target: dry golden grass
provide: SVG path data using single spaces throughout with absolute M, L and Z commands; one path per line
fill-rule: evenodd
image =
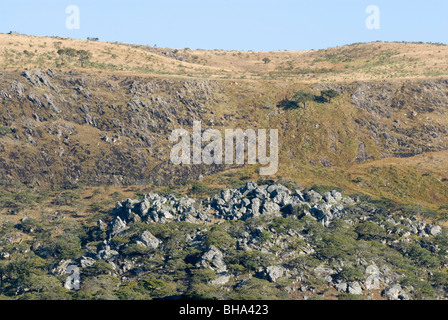
M 0 66 L 6 69 L 58 67 L 68 69 L 81 69 L 78 59 L 73 59 L 62 64 L 57 52 L 58 48 L 80 48 L 92 52 L 92 57 L 86 65 L 85 70 L 122 73 L 132 75 L 173 76 L 218 79 L 267 79 L 281 81 L 330 82 L 337 81 L 351 81 L 395 78 L 421 78 L 448 75 L 448 46 L 433 44 L 405 43 L 387 43 L 379 42 L 351 45 L 320 50 L 302 51 L 271 51 L 267 52 L 249 51 L 199 50 L 158 48 L 129 44 L 21 35 L 0 34 Z M 263 58 L 268 58 L 271 62 L 264 64 Z M 176 58 L 182 57 L 183 62 Z

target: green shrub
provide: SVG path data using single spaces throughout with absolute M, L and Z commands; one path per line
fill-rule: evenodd
M 89 277 L 95 277 L 101 275 L 106 275 L 111 273 L 114 271 L 112 266 L 108 263 L 102 260 L 98 260 L 92 265 L 88 267 L 84 268 L 83 267 L 82 273 L 84 276 Z
M 386 236 L 386 233 L 384 229 L 380 226 L 372 222 L 368 221 L 360 223 L 355 227 L 355 232 L 359 234 L 358 235 L 359 239 L 368 240 L 366 241 L 373 240 L 379 240 L 385 236 Z
M 50 242 L 50 246 L 51 250 L 55 256 L 61 259 L 73 259 L 77 258 L 81 256 L 83 252 L 80 239 L 76 236 L 71 234 L 64 234 L 58 236 Z
M 206 235 L 205 244 L 208 246 L 216 246 L 218 249 L 223 250 L 228 250 L 226 249 L 233 248 L 236 244 L 236 243 L 235 239 L 228 234 L 224 229 L 219 227 L 220 226 L 213 226 L 209 232 L 208 231 Z
M 421 267 L 434 268 L 439 267 L 440 263 L 436 255 L 432 254 L 431 252 L 426 249 L 423 248 L 418 245 L 411 245 L 407 252 L 407 254 L 417 265 Z
M 339 272 L 339 276 L 346 281 L 360 281 L 364 279 L 364 274 L 360 269 L 353 267 L 343 267 L 341 271 Z
M 419 300 L 426 299 L 430 299 L 434 298 L 435 294 L 435 291 L 430 284 L 424 281 L 418 279 L 412 278 L 405 278 L 399 281 L 401 285 L 406 287 L 411 286 L 412 288 L 412 295 L 413 293 L 415 299 Z
M 10 128 L 4 126 L 0 126 L 0 136 L 7 135 L 7 134 L 11 134 L 12 132 Z

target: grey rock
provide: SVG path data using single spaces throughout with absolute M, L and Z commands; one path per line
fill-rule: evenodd
M 117 235 L 122 232 L 128 229 L 125 221 L 124 221 L 118 216 L 113 220 L 112 225 L 112 233 L 113 235 Z
M 323 277 L 335 274 L 336 272 L 336 271 L 330 268 L 329 268 L 322 266 L 317 266 L 313 271 L 317 276 L 322 277 Z
M 358 295 L 361 295 L 363 291 L 360 283 L 356 281 L 355 282 L 351 282 L 348 284 L 347 293 Z
M 230 278 L 230 275 L 226 274 L 222 274 L 218 276 L 216 278 L 210 282 L 211 284 L 218 285 L 224 285 L 229 282 Z
M 280 207 L 279 205 L 273 202 L 267 201 L 263 204 L 262 209 L 262 214 L 272 214 L 279 213 L 281 208 Z
M 365 283 L 366 289 L 369 290 L 373 290 L 380 289 L 380 283 L 381 279 L 380 275 L 381 273 L 379 269 L 376 265 L 370 265 L 366 268 L 366 272 L 367 277 Z
M 343 199 L 341 193 L 335 190 L 334 190 L 330 192 L 332 193 L 331 194 L 333 198 L 337 201 L 341 201 Z
M 98 258 L 103 260 L 108 261 L 114 259 L 120 254 L 115 250 L 112 250 L 110 246 L 108 245 L 106 241 L 104 241 L 103 248 L 103 249 L 98 252 Z
M 330 192 L 325 192 L 323 195 L 323 200 L 329 204 L 336 204 L 337 202 L 337 201 L 332 195 Z
M 67 267 L 72 263 L 72 260 L 70 259 L 64 259 L 66 260 L 61 260 L 54 268 L 53 266 L 52 272 L 53 274 L 57 274 L 62 275 L 66 274 Z
M 144 231 L 140 237 L 140 241 L 147 247 L 151 249 L 157 249 L 161 242 L 160 240 L 153 235 L 148 231 Z
M 322 196 L 320 194 L 313 190 L 309 190 L 311 191 L 307 191 L 304 196 L 307 201 L 313 204 L 318 203 L 321 199 L 322 201 Z
M 279 278 L 283 276 L 284 272 L 284 268 L 283 268 L 280 266 L 270 266 L 266 268 L 265 272 L 267 280 L 271 281 L 272 282 L 276 282 Z
M 102 231 L 106 231 L 107 229 L 107 224 L 105 223 L 100 219 L 97 222 L 97 224 L 98 228 Z
M 441 227 L 440 226 L 432 225 L 427 225 L 426 227 L 426 231 L 429 235 L 434 236 L 435 236 L 441 233 L 442 231 Z
M 386 288 L 381 295 L 389 300 L 412 300 L 409 294 L 398 284 L 394 284 Z
M 254 198 L 251 200 L 251 204 L 252 214 L 254 216 L 258 216 L 260 214 L 261 200 L 258 198 Z
M 66 278 L 64 285 L 64 287 L 68 290 L 79 290 L 80 288 L 80 270 L 77 266 L 73 265 L 70 265 L 66 268 L 65 273 L 70 275 Z
M 83 256 L 80 261 L 81 267 L 83 268 L 91 266 L 95 263 L 96 260 L 92 258 Z
M 294 194 L 292 195 L 296 198 L 301 202 L 305 202 L 306 201 L 304 197 L 304 196 L 300 190 L 295 190 Z
M 244 195 L 257 188 L 257 184 L 256 183 L 252 181 L 248 181 L 245 186 L 242 191 L 243 191 L 243 195 Z
M 218 273 L 224 273 L 227 271 L 227 267 L 223 259 L 223 255 L 221 251 L 214 246 L 210 246 L 210 247 L 202 256 L 200 260 L 196 265 L 198 267 L 210 268 Z
M 336 290 L 340 291 L 338 292 L 342 292 L 346 293 L 348 289 L 348 284 L 346 282 L 342 282 L 335 285 Z
M 7 252 L 0 252 L 0 258 L 3 259 L 8 259 L 10 256 L 11 255 Z

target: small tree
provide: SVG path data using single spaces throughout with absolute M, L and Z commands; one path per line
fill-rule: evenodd
M 84 67 L 84 62 L 89 60 L 92 56 L 92 55 L 89 51 L 83 50 L 79 50 L 78 52 L 77 50 L 77 55 L 81 64 L 81 67 Z
M 314 99 L 314 95 L 312 93 L 304 91 L 305 90 L 301 90 L 296 92 L 295 92 L 293 96 L 292 101 L 296 103 L 297 104 L 303 104 L 303 107 L 306 108 L 306 104 L 308 101 L 312 101 Z
M 61 57 L 62 62 L 64 62 L 66 58 L 71 58 L 76 56 L 77 55 L 77 51 L 75 49 L 71 48 L 66 48 L 62 49 L 59 49 L 57 52 L 60 57 Z
M 263 64 L 267 64 L 272 61 L 268 58 L 266 57 L 261 60 L 265 63 Z
M 331 99 L 334 98 L 338 97 L 340 95 L 338 91 L 331 89 L 327 90 L 322 90 L 321 92 L 321 96 L 327 99 L 328 99 L 329 103 L 331 103 Z

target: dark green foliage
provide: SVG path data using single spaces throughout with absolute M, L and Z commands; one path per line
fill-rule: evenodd
M 98 260 L 91 266 L 87 267 L 82 270 L 83 276 L 90 277 L 111 274 L 113 271 L 113 267 L 108 263 L 102 260 Z
M 51 251 L 54 256 L 60 259 L 75 259 L 81 256 L 83 252 L 80 239 L 76 235 L 70 234 L 66 234 L 55 237 L 51 242 L 50 247 Z
M 360 281 L 364 279 L 364 274 L 360 269 L 352 267 L 344 267 L 343 266 L 342 271 L 340 271 L 338 275 L 344 280 L 347 281 Z
M 250 271 L 256 271 L 258 267 L 265 267 L 269 266 L 272 262 L 274 258 L 271 254 L 253 251 L 246 251 L 241 254 L 240 254 L 238 258 L 239 262 L 238 264 L 240 264 Z
M 337 296 L 339 300 L 362 300 L 361 297 L 362 296 L 346 293 L 341 293 Z
M 405 278 L 401 280 L 400 279 L 400 284 L 405 287 L 412 287 L 412 293 L 417 300 L 428 299 L 432 299 L 435 295 L 435 291 L 430 284 L 424 281 L 414 278 Z
M 440 272 L 436 272 L 429 279 L 431 284 L 435 287 L 440 288 L 445 291 L 448 290 L 448 274 L 446 273 Z
M 268 185 L 276 183 L 273 181 L 275 180 L 266 179 L 262 177 L 260 177 L 257 181 L 257 185 Z
M 296 190 L 301 190 L 302 188 L 298 182 L 293 180 L 287 179 L 282 179 L 277 182 L 280 184 L 281 184 L 286 187 L 290 190 L 294 192 Z
M 0 126 L 0 136 L 5 136 L 3 135 L 11 134 L 12 132 L 10 128 L 4 126 Z
M 280 102 L 278 106 L 285 109 L 294 109 L 303 106 L 303 108 L 306 108 L 308 102 L 313 101 L 320 103 L 324 103 L 329 102 L 330 104 L 332 99 L 338 97 L 340 94 L 336 90 L 331 89 L 327 90 L 322 90 L 318 96 L 315 95 L 311 92 L 304 90 L 295 91 L 290 99 L 285 99 Z
M 281 299 L 285 297 L 285 293 L 280 291 L 276 288 L 274 284 L 266 280 L 255 278 L 251 278 L 244 284 L 237 287 L 231 294 L 233 299 L 244 300 L 272 300 Z
M 340 95 L 337 91 L 333 89 L 328 89 L 330 90 L 322 90 L 320 95 L 326 99 L 328 99 L 329 103 L 331 103 L 331 99 L 334 98 L 338 97 Z
M 302 90 L 301 90 L 294 93 L 292 98 L 291 100 L 296 106 L 303 105 L 303 108 L 307 108 L 306 107 L 307 102 L 312 101 L 314 100 L 314 96 L 312 93 Z
M 321 194 L 325 193 L 326 192 L 330 192 L 334 190 L 339 192 L 342 193 L 345 191 L 341 188 L 336 186 L 330 185 L 314 185 L 308 190 L 313 190 Z
M 153 277 L 150 277 L 139 280 L 138 282 L 132 282 L 121 288 L 115 293 L 120 299 L 125 300 L 145 300 L 162 297 L 168 296 L 176 294 L 176 287 L 174 283 L 166 282 L 162 280 Z
M 150 253 L 150 249 L 142 245 L 134 243 L 133 243 L 124 247 L 120 252 L 126 256 L 131 256 L 129 257 L 136 256 L 142 256 L 146 255 Z
M 205 244 L 208 246 L 212 245 L 217 247 L 218 249 L 222 250 L 226 250 L 235 247 L 236 243 L 235 244 L 235 239 L 223 228 L 219 226 L 213 226 L 209 232 L 207 232 L 205 240 Z
M 421 267 L 434 268 L 439 267 L 440 263 L 436 256 L 426 249 L 421 247 L 418 245 L 411 245 L 406 251 L 408 257 L 414 261 L 415 261 L 417 265 Z
M 265 63 L 263 64 L 267 64 L 272 61 L 268 58 L 266 57 L 261 60 Z
M 386 234 L 385 230 L 380 226 L 372 222 L 368 221 L 360 223 L 355 227 L 355 231 L 358 235 L 359 239 L 368 240 L 366 241 L 375 240 L 379 240 L 383 238 Z

